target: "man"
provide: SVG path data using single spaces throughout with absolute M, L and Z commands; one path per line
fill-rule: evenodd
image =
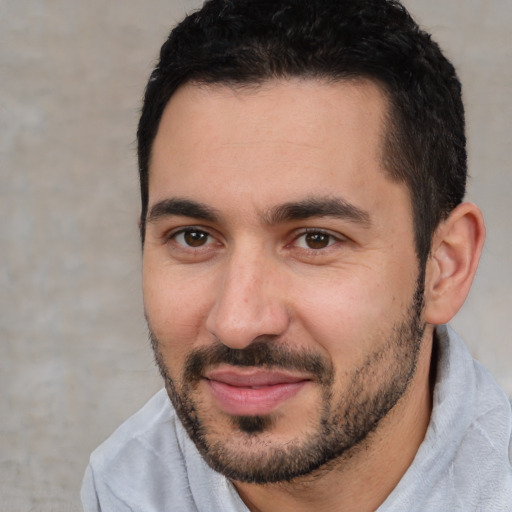
M 211 0 L 172 31 L 148 83 L 138 133 L 142 201 L 143 283 L 145 310 L 156 360 L 167 390 L 159 393 L 92 455 L 81 494 L 86 510 L 139 511 L 413 511 L 512 511 L 511 406 L 506 396 L 446 324 L 460 308 L 470 288 L 484 240 L 483 216 L 475 205 L 463 202 L 466 177 L 464 118 L 459 82 L 452 66 L 397 1 L 380 0 Z

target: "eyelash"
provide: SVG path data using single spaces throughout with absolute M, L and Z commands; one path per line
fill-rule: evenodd
M 327 238 L 327 244 L 322 247 L 312 247 L 308 246 L 299 248 L 302 249 L 314 252 L 319 252 L 328 248 L 334 245 L 342 240 L 340 236 L 337 236 L 330 232 L 325 230 L 312 228 L 308 228 L 297 234 L 292 243 L 297 247 L 297 242 L 302 238 L 307 239 L 305 238 L 309 236 L 313 236 L 320 237 L 318 241 L 321 245 Z M 307 245 L 307 242 L 304 243 Z
M 343 241 L 343 237 L 334 234 L 325 230 L 314 228 L 308 228 L 295 234 L 291 242 L 285 247 L 295 248 L 313 253 L 318 253 L 338 243 Z M 200 250 L 204 250 L 210 247 L 212 243 L 208 238 L 215 240 L 217 239 L 207 230 L 194 226 L 187 226 L 171 233 L 170 235 L 166 236 L 166 241 L 172 241 L 182 249 L 195 251 Z M 207 238 L 206 243 L 194 246 L 184 240 L 183 242 L 176 241 L 181 235 L 186 236 L 187 233 L 199 235 Z M 308 235 L 319 237 L 318 241 L 321 246 L 326 241 L 326 245 L 322 247 L 311 247 L 305 242 L 306 246 L 300 247 L 297 243 L 301 238 L 305 239 Z
M 199 250 L 209 246 L 212 244 L 207 242 L 203 245 L 199 245 L 195 247 L 186 243 L 179 243 L 177 240 L 180 235 L 186 236 L 187 233 L 193 233 L 198 234 L 202 236 L 207 235 L 205 236 L 209 238 L 215 240 L 214 236 L 206 230 L 198 227 L 193 226 L 189 226 L 182 228 L 175 231 L 166 236 L 166 241 L 172 241 L 181 248 L 188 250 Z

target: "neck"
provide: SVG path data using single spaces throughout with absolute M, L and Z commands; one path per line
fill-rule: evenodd
M 248 508 L 253 512 L 264 512 L 278 510 L 282 512 L 322 511 L 374 511 L 381 505 L 396 486 L 412 462 L 427 430 L 432 406 L 432 396 L 430 382 L 430 366 L 432 350 L 433 326 L 427 326 L 416 372 L 407 390 L 394 407 L 379 424 L 376 430 L 361 443 L 340 458 L 311 474 L 285 483 L 262 485 L 234 482 L 235 487 Z

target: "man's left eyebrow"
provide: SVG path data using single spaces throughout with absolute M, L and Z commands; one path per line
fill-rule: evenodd
M 264 215 L 265 222 L 272 225 L 299 220 L 303 220 L 314 217 L 333 217 L 353 222 L 361 225 L 365 227 L 370 227 L 371 221 L 369 213 L 366 211 L 341 198 L 308 198 L 304 200 L 295 202 L 290 202 L 274 207 Z

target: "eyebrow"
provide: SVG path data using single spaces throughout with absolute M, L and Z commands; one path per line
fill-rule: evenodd
M 366 227 L 371 226 L 371 220 L 368 212 L 357 207 L 351 203 L 341 198 L 308 198 L 302 201 L 286 203 L 272 208 L 265 216 L 265 220 L 268 224 L 273 225 L 290 221 L 303 220 L 314 217 L 333 217 L 354 222 Z
M 204 204 L 186 199 L 176 198 L 169 198 L 159 202 L 152 206 L 148 214 L 147 219 L 148 222 L 155 222 L 164 217 L 171 216 L 179 216 L 188 217 L 211 222 L 218 222 L 220 216 L 216 210 Z
M 317 217 L 333 217 L 354 222 L 366 227 L 371 225 L 370 215 L 366 211 L 361 209 L 341 198 L 307 198 L 301 201 L 289 202 L 273 207 L 263 215 L 264 222 L 271 225 Z M 217 223 L 221 216 L 217 210 L 203 203 L 181 198 L 168 198 L 157 203 L 151 207 L 147 218 L 147 222 L 155 222 L 164 217 L 171 216 L 182 216 Z

